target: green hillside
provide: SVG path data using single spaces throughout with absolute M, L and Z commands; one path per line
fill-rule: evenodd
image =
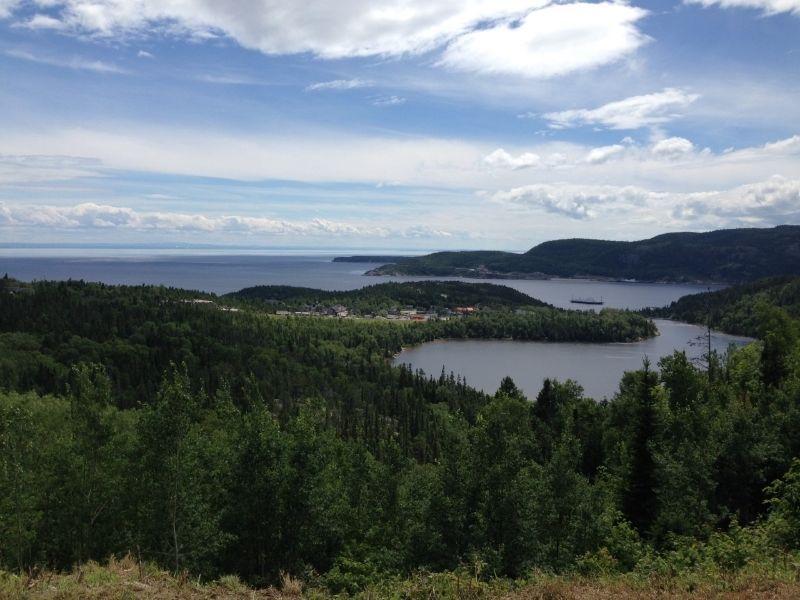
M 704 324 L 710 323 L 714 328 L 734 334 L 751 336 L 755 337 L 760 335 L 761 313 L 764 306 L 774 306 L 783 309 L 791 318 L 800 319 L 800 277 L 780 277 L 760 280 L 752 283 L 739 285 L 717 291 L 684 296 L 667 307 L 648 311 L 651 316 L 660 316 L 693 323 Z
M 369 274 L 418 275 L 485 277 L 541 277 L 548 276 L 571 277 L 592 277 L 654 281 L 690 281 L 741 282 L 779 275 L 800 275 L 800 226 L 787 226 L 773 228 L 720 230 L 704 233 L 671 233 L 640 241 L 626 242 L 583 239 L 573 239 L 545 242 L 522 254 L 502 252 L 443 252 L 398 261 L 375 269 Z
M 285 286 L 254 286 L 231 293 L 226 297 L 244 300 L 258 300 L 286 306 L 310 305 L 323 303 L 328 305 L 341 304 L 355 311 L 395 308 L 410 306 L 424 309 L 479 305 L 486 307 L 516 308 L 523 306 L 549 306 L 544 303 L 509 287 L 483 283 L 466 283 L 455 281 L 420 281 L 422 282 L 385 283 L 347 291 L 327 291 L 309 288 Z

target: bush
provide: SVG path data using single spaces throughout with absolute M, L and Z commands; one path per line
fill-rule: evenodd
M 800 459 L 794 458 L 788 472 L 781 478 L 768 487 L 766 491 L 770 498 L 767 502 L 770 508 L 770 512 L 767 523 L 768 530 L 773 540 L 783 547 L 796 550 L 800 548 Z

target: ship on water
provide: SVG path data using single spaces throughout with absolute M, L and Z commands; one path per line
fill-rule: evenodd
M 570 302 L 574 304 L 599 305 L 603 305 L 604 301 L 602 297 L 598 298 L 590 297 L 572 297 Z

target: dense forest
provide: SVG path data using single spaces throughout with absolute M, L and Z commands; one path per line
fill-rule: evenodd
M 583 276 L 650 281 L 698 281 L 734 283 L 781 275 L 800 275 L 800 226 L 784 226 L 772 228 L 718 230 L 705 233 L 671 233 L 640 241 L 626 242 L 585 239 L 570 239 L 545 242 L 522 254 L 492 251 L 440 252 L 424 256 L 395 260 L 370 272 L 374 275 L 420 275 L 482 277 L 523 277 L 538 276 L 579 277 Z
M 525 310 L 486 310 L 469 317 L 418 324 L 356 319 L 276 318 L 267 312 L 275 307 L 266 304 L 263 311 L 253 309 L 253 304 L 230 304 L 234 301 L 196 292 L 154 287 L 118 287 L 78 282 L 36 283 L 28 288 L 29 293 L 0 294 L 0 386 L 17 390 L 32 389 L 40 393 L 63 393 L 67 388 L 70 368 L 81 361 L 102 364 L 111 378 L 119 405 L 129 407 L 155 399 L 165 369 L 172 363 L 186 366 L 193 381 L 213 394 L 224 384 L 230 386 L 234 395 L 251 385 L 265 398 L 294 397 L 310 394 L 333 395 L 337 400 L 349 395 L 372 406 L 364 391 L 352 392 L 358 378 L 369 377 L 374 362 L 386 359 L 404 347 L 440 338 L 490 338 L 567 341 L 631 341 L 656 334 L 652 321 L 633 312 L 608 310 L 597 313 L 549 308 L 509 288 L 491 286 L 531 303 Z M 381 369 L 381 377 L 397 378 L 397 372 Z M 414 290 L 417 284 L 403 284 Z
M 755 282 L 731 287 L 716 291 L 689 295 L 683 297 L 664 308 L 650 309 L 642 312 L 650 316 L 669 318 L 699 324 L 710 325 L 714 328 L 733 334 L 755 337 L 759 336 L 763 321 L 761 313 L 773 306 L 781 307 L 792 319 L 800 319 L 800 277 L 779 277 L 759 280 Z
M 536 398 L 526 398 L 508 377 L 493 396 L 480 393 L 446 372 L 432 377 L 391 366 L 387 359 L 402 346 L 465 329 L 467 335 L 495 335 L 502 323 L 534 322 L 547 339 L 577 339 L 628 334 L 650 322 L 627 312 L 580 313 L 535 306 L 520 312 L 497 310 L 453 321 L 410 324 L 358 319 L 276 317 L 256 304 L 157 287 L 117 287 L 77 282 L 35 283 L 26 291 L 0 292 L 0 566 L 8 570 L 56 569 L 127 554 L 206 581 L 228 573 L 257 586 L 277 583 L 283 572 L 332 592 L 353 592 L 420 571 L 451 571 L 470 564 L 474 578 L 523 577 L 533 571 L 582 574 L 641 573 L 648 577 L 688 571 L 727 573 L 755 564 L 789 570 L 800 543 L 800 348 L 796 321 L 779 306 L 767 304 L 758 313 L 761 341 L 723 356 L 712 355 L 701 370 L 680 352 L 625 375 L 613 400 L 595 403 L 573 382 L 546 381 Z
M 391 282 L 345 291 L 326 291 L 317 289 L 275 285 L 250 287 L 227 295 L 227 297 L 242 300 L 253 300 L 284 307 L 323 304 L 328 305 L 341 304 L 358 313 L 373 313 L 383 310 L 410 307 L 427 310 L 441 308 L 452 309 L 461 306 L 473 306 L 492 308 L 514 309 L 524 307 L 544 307 L 548 305 L 510 287 L 483 283 L 469 284 L 457 281 L 420 281 L 400 283 Z

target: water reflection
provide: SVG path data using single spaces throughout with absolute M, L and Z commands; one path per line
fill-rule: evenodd
M 408 364 L 431 375 L 438 375 L 443 368 L 465 377 L 469 385 L 493 394 L 503 377 L 509 374 L 530 399 L 537 395 L 545 378 L 574 379 L 583 386 L 587 395 L 599 400 L 613 396 L 624 372 L 640 368 L 646 356 L 654 366 L 661 357 L 671 354 L 675 350 L 685 350 L 690 358 L 700 358 L 706 351 L 705 328 L 687 324 L 663 320 L 655 320 L 661 335 L 641 342 L 606 344 L 531 342 L 496 340 L 450 340 L 433 342 L 405 350 L 395 360 L 395 364 Z M 741 345 L 748 343 L 751 339 L 712 332 L 712 349 L 724 353 L 730 344 Z

